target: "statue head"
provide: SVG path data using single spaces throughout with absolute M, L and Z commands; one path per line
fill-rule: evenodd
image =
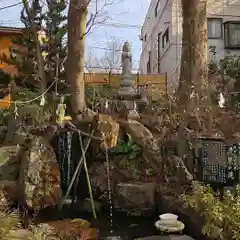
M 131 52 L 131 47 L 129 42 L 127 41 L 126 41 L 123 46 L 122 51 L 125 52 Z
M 61 96 L 60 99 L 60 104 L 63 104 L 64 102 L 64 96 Z

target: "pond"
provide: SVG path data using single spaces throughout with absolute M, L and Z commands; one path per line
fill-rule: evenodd
M 154 226 L 154 222 L 159 219 L 159 214 L 149 217 L 139 217 L 127 216 L 127 214 L 113 211 L 113 236 L 121 236 L 122 239 L 127 240 L 131 240 L 136 238 L 157 235 L 161 235 Z M 99 228 L 101 238 L 104 239 L 111 234 L 109 211 L 108 209 L 103 209 L 101 213 L 98 216 L 97 220 L 94 220 L 92 214 L 87 212 L 79 211 L 79 206 L 76 205 L 71 207 L 70 205 L 65 205 L 60 213 L 55 209 L 47 209 L 40 213 L 35 219 L 34 223 L 38 224 L 39 223 L 67 219 L 82 218 L 87 220 L 91 222 L 93 227 Z M 188 226 L 186 218 L 180 216 L 179 220 L 183 221 L 186 225 L 186 227 L 183 233 L 192 237 L 197 240 L 205 240 L 202 235 L 197 233 L 193 226 Z

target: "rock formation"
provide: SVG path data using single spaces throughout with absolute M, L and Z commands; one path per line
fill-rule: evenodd
M 56 158 L 55 154 L 50 144 L 47 140 L 42 137 L 34 136 L 29 136 L 26 140 L 21 150 L 21 163 L 19 180 L 20 188 L 22 194 L 21 201 L 25 203 L 29 209 L 38 209 L 55 206 L 58 204 L 59 199 L 61 195 L 60 178 L 60 172 L 58 164 Z

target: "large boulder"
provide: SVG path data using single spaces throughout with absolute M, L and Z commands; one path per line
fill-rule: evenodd
M 107 165 L 104 163 L 98 162 L 94 162 L 96 163 L 93 163 L 89 170 L 91 185 L 95 196 L 100 199 L 103 203 L 107 203 L 108 205 L 108 186 L 107 169 Z M 110 164 L 110 169 L 111 187 L 113 188 L 115 187 L 117 183 L 123 182 L 127 182 L 132 179 L 132 177 L 131 173 L 127 170 L 121 170 L 117 168 L 115 164 L 112 161 Z
M 105 144 L 106 144 L 108 148 L 114 147 L 117 145 L 119 133 L 120 128 L 118 123 L 110 116 L 109 115 L 99 114 L 100 115 L 96 115 L 94 119 L 93 124 L 95 128 L 96 133 L 93 135 L 99 135 L 97 136 L 102 137 L 103 134 L 105 138 Z M 105 146 L 101 145 L 102 148 L 105 148 Z
M 19 173 L 21 161 L 19 156 L 20 152 L 20 148 L 16 146 L 6 146 L 0 148 L 0 181 L 6 181 L 4 180 L 12 181 L 16 181 L 19 175 Z
M 163 166 L 163 162 L 161 158 L 160 149 L 157 143 L 157 140 L 151 132 L 151 131 L 139 122 L 135 120 L 121 121 L 120 120 L 118 121 L 120 125 L 125 131 L 125 132 L 130 134 L 133 140 L 138 146 L 142 148 L 143 155 L 149 162 L 149 163 L 154 170 L 158 170 L 158 172 L 162 171 Z
M 50 207 L 57 205 L 61 196 L 60 177 L 60 172 L 55 153 L 50 144 L 45 138 L 31 135 L 25 141 L 22 147 L 21 158 L 20 175 L 19 177 L 20 189 L 22 193 L 21 200 L 22 203 L 27 205 L 28 209 L 39 209 L 43 208 Z
M 130 159 L 130 155 L 126 154 L 127 155 L 109 155 L 109 159 L 110 181 L 112 190 L 116 187 L 117 184 L 131 181 L 135 180 L 135 181 L 140 179 L 141 167 L 141 160 L 138 155 L 135 159 Z M 107 166 L 107 162 L 94 162 L 89 168 L 89 172 L 91 183 L 92 188 L 95 196 L 103 202 L 108 204 L 108 185 Z
M 136 216 L 147 215 L 151 215 L 155 212 L 156 208 L 156 197 L 155 199 L 156 193 L 156 185 L 153 183 L 146 183 L 139 182 L 135 183 L 121 183 L 117 184 L 115 192 L 114 201 L 114 207 L 119 210 L 127 213 L 130 215 Z

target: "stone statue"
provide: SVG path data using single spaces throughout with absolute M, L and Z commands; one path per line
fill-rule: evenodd
M 120 82 L 120 86 L 118 94 L 121 99 L 121 100 L 125 107 L 123 107 L 127 110 L 127 114 L 126 114 L 128 119 L 132 119 L 139 118 L 139 115 L 137 111 L 136 112 L 135 102 L 134 102 L 137 97 L 137 92 L 135 91 L 134 84 L 134 80 L 132 74 L 132 56 L 130 44 L 129 42 L 125 42 L 122 49 L 122 70 Z
M 62 128 L 63 126 L 65 116 L 66 108 L 66 104 L 64 102 L 64 96 L 61 96 L 60 101 L 60 102 L 57 107 L 56 113 L 57 117 L 56 121 L 58 125 L 60 125 Z
M 132 56 L 130 43 L 127 41 L 126 41 L 123 46 L 122 51 L 122 56 L 121 60 L 122 62 L 122 70 L 120 83 L 119 96 L 122 97 L 131 96 L 135 95 L 134 85 L 134 81 L 132 75 Z

